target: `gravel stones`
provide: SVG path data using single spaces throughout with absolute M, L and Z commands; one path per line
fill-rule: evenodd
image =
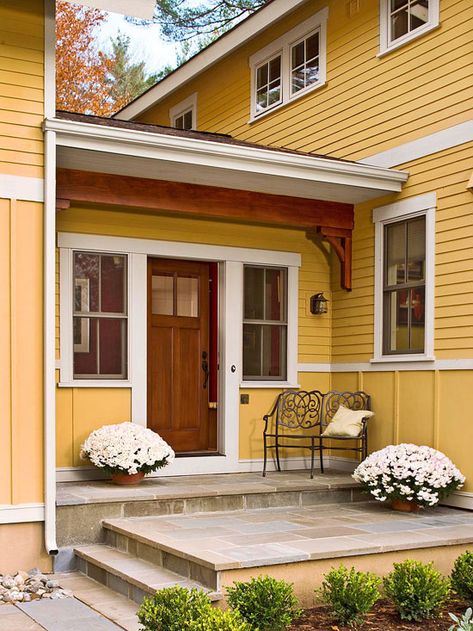
M 28 602 L 39 599 L 52 599 L 54 600 L 71 597 L 74 595 L 71 590 L 61 588 L 59 582 L 43 574 L 36 567 L 28 572 L 20 571 L 14 575 L 0 574 L 0 605 L 9 604 L 17 602 Z

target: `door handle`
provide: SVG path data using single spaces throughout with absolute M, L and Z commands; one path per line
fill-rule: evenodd
M 205 350 L 202 353 L 202 363 L 201 365 L 204 372 L 205 376 L 203 387 L 206 390 L 207 386 L 209 379 L 209 370 L 208 359 L 208 354 Z

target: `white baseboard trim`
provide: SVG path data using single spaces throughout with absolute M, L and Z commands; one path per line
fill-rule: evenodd
M 461 491 L 457 491 L 452 493 L 449 497 L 445 498 L 441 503 L 443 505 L 469 510 L 473 510 L 473 493 Z
M 40 522 L 44 521 L 44 503 L 31 503 L 29 504 L 5 505 L 0 505 L 0 524 L 8 524 L 32 522 Z
M 224 457 L 214 457 L 215 465 L 211 470 L 203 470 L 198 466 L 200 461 L 204 460 L 204 457 L 197 457 L 192 459 L 192 465 L 196 465 L 195 470 L 187 466 L 185 471 L 176 472 L 168 468 L 150 475 L 147 477 L 167 477 L 187 475 L 223 474 L 251 472 L 261 472 L 263 468 L 263 458 L 239 460 L 236 464 L 226 463 Z M 56 482 L 76 482 L 108 479 L 109 476 L 99 469 L 92 467 L 68 467 L 56 469 Z M 334 456 L 324 456 L 324 463 L 326 467 L 343 471 L 352 472 L 357 464 L 355 460 Z M 305 457 L 296 457 L 281 459 L 281 464 L 283 471 L 310 469 L 310 456 Z M 277 466 L 271 457 L 268 461 L 268 471 L 275 471 Z M 318 470 L 318 460 L 316 456 L 316 470 Z
M 398 361 L 379 361 L 351 363 L 342 363 L 320 364 L 302 363 L 298 364 L 298 372 L 303 373 L 322 373 L 359 372 L 386 372 L 409 371 L 434 371 L 438 370 L 442 371 L 461 370 L 473 370 L 473 359 L 450 359 L 440 360 Z
M 379 153 L 363 158 L 360 162 L 368 165 L 389 168 L 403 164 L 468 142 L 473 141 L 473 119 L 434 133 L 400 145 Z
M 10 175 L 0 174 L 0 198 L 4 198 L 25 201 L 44 202 L 44 180 L 40 178 L 36 178 Z

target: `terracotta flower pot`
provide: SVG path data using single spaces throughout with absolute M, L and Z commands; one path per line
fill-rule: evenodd
M 391 509 L 402 512 L 417 512 L 419 509 L 419 505 L 415 501 L 411 501 L 398 499 L 393 499 L 391 502 Z
M 145 474 L 143 472 L 139 472 L 134 474 L 121 474 L 123 473 L 112 474 L 111 477 L 113 483 L 119 485 L 136 485 L 140 483 L 144 478 Z

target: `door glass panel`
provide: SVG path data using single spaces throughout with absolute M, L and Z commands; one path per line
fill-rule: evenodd
M 177 277 L 177 315 L 187 317 L 198 317 L 199 280 L 197 278 L 183 277 Z
M 174 301 L 174 279 L 172 276 L 160 275 L 152 275 L 152 313 L 155 315 L 173 315 L 174 311 L 173 307 Z

